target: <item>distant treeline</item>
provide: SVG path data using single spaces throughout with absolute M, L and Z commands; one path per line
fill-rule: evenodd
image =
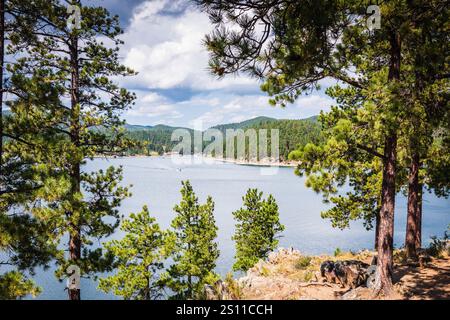
M 235 130 L 240 129 L 244 130 L 253 129 L 257 131 L 263 129 L 268 130 L 268 150 L 271 150 L 270 130 L 275 129 L 279 129 L 279 150 L 281 160 L 286 160 L 290 152 L 304 146 L 308 143 L 320 143 L 323 139 L 321 132 L 321 126 L 316 117 L 298 120 L 281 120 L 265 117 L 260 117 L 237 123 L 219 125 L 211 128 L 220 130 L 225 136 L 226 130 L 231 129 Z M 152 126 L 142 126 L 126 125 L 129 138 L 138 141 L 140 145 L 129 150 L 129 155 L 143 154 L 148 155 L 156 153 L 160 155 L 166 152 L 172 151 L 178 141 L 171 141 L 173 131 L 180 128 L 162 125 Z M 192 136 L 195 130 L 188 129 Z M 209 143 L 205 141 L 204 146 Z

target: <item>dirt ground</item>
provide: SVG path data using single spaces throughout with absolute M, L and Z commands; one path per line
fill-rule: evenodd
M 338 285 L 323 282 L 320 276 L 319 267 L 321 262 L 328 259 L 335 260 L 357 259 L 370 264 L 374 252 L 365 251 L 357 254 L 345 253 L 337 257 L 321 256 L 307 258 L 310 262 L 298 262 L 305 260 L 297 250 L 289 249 L 281 249 L 269 257 L 268 261 L 260 261 L 254 268 L 250 269 L 246 276 L 237 280 L 241 288 L 240 299 L 271 300 L 328 300 L 345 299 L 358 300 L 375 299 L 373 293 L 369 288 L 361 287 L 351 290 L 347 288 L 342 288 Z M 389 297 L 377 297 L 376 299 L 407 299 L 417 300 L 440 299 L 450 299 L 450 257 L 446 256 L 440 259 L 434 259 L 423 267 L 408 265 L 404 263 L 396 263 L 394 269 L 394 284 L 395 292 Z

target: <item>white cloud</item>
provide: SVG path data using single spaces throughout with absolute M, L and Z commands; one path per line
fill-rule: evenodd
M 206 14 L 201 12 L 194 6 L 183 0 L 154 0 L 145 2 L 137 7 L 123 36 L 125 47 L 120 51 L 125 64 L 139 73 L 138 76 L 121 79 L 122 85 L 128 88 L 141 88 L 137 93 L 136 105 L 125 116 L 130 123 L 149 124 L 165 123 L 193 127 L 201 122 L 204 129 L 221 123 L 238 122 L 262 115 L 280 118 L 298 119 L 316 115 L 322 110 L 328 110 L 333 100 L 319 94 L 300 97 L 293 105 L 289 105 L 284 109 L 270 106 L 266 95 L 259 91 L 258 81 L 246 77 L 228 76 L 219 81 L 207 71 L 208 61 L 208 54 L 202 43 L 203 37 L 213 29 Z M 325 79 L 320 82 L 324 87 L 335 83 L 329 79 Z M 179 102 L 176 97 L 184 95 L 190 96 Z M 181 95 L 170 95 L 180 91 Z
M 123 37 L 126 46 L 122 52 L 125 64 L 139 72 L 138 76 L 129 78 L 125 80 L 127 84 L 151 89 L 188 88 L 196 90 L 207 90 L 220 89 L 241 90 L 246 87 L 255 90 L 258 86 L 256 80 L 244 77 L 230 77 L 220 80 L 211 75 L 207 69 L 208 65 L 208 54 L 202 43 L 204 36 L 211 31 L 212 27 L 206 14 L 202 13 L 193 6 L 186 6 L 185 2 L 178 0 L 158 0 L 154 1 L 147 1 L 137 8 Z
M 181 113 L 176 110 L 174 105 L 170 103 L 168 99 L 156 93 L 152 92 L 144 94 L 137 92 L 137 103 L 132 109 L 127 112 L 127 115 L 132 116 L 141 116 L 149 118 L 158 117 L 163 117 L 167 119 L 173 119 L 181 117 Z
M 302 117 L 307 117 L 319 114 L 321 110 L 325 111 L 329 111 L 332 104 L 333 104 L 334 100 L 326 96 L 314 95 L 307 95 L 309 96 L 304 96 L 297 99 L 294 104 L 295 109 L 302 113 Z
M 267 116 L 276 118 L 299 119 L 308 117 L 319 114 L 321 110 L 328 111 L 334 100 L 327 97 L 318 95 L 313 95 L 300 97 L 295 103 L 284 108 L 270 106 L 268 102 L 268 97 L 262 94 L 250 95 L 241 95 L 224 92 L 207 92 L 195 95 L 188 99 L 180 101 L 173 101 L 154 92 L 137 91 L 138 98 L 136 106 L 128 112 L 126 117 L 130 123 L 152 125 L 160 123 L 173 124 L 181 126 L 188 126 L 203 129 L 222 123 L 239 122 L 259 116 Z

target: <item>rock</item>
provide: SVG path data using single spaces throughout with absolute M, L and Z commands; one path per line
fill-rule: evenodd
M 279 248 L 278 251 L 271 252 L 268 256 L 268 263 L 273 264 L 278 264 L 288 259 L 296 258 L 301 256 L 301 255 L 300 251 L 296 250 L 291 247 L 292 248 Z
M 364 299 L 363 297 L 367 295 L 366 289 L 361 287 L 357 287 L 359 288 L 352 289 L 347 292 L 341 296 L 341 299 L 344 300 L 360 300 Z
M 258 276 L 262 274 L 264 269 L 265 262 L 263 260 L 259 260 L 254 266 L 247 271 L 247 276 L 249 277 L 254 276 Z
M 369 265 L 360 261 L 356 260 L 336 261 L 331 261 L 329 260 L 322 263 L 320 267 L 321 275 L 327 282 L 340 284 L 344 288 L 346 287 L 355 288 L 365 284 L 369 276 L 367 272 Z
M 374 288 L 375 282 L 375 278 L 377 266 L 376 265 L 372 265 L 368 267 L 366 271 L 367 275 L 366 286 L 368 288 Z

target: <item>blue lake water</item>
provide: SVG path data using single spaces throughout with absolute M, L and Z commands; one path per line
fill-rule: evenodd
M 330 222 L 320 217 L 320 212 L 326 208 L 320 196 L 304 186 L 304 179 L 296 176 L 293 168 L 279 168 L 275 174 L 269 175 L 259 167 L 238 165 L 229 163 L 217 162 L 210 164 L 192 162 L 182 164 L 173 162 L 170 157 L 129 157 L 131 158 L 99 159 L 92 160 L 84 167 L 84 171 L 94 171 L 111 166 L 123 166 L 124 172 L 123 185 L 132 185 L 132 196 L 124 201 L 120 210 L 126 216 L 131 212 L 139 212 L 143 205 L 147 204 L 151 213 L 163 228 L 167 228 L 175 215 L 172 209 L 180 200 L 181 181 L 189 179 L 201 202 L 210 194 L 215 202 L 215 216 L 218 227 L 218 241 L 221 254 L 217 264 L 217 272 L 225 274 L 230 270 L 233 263 L 234 247 L 231 237 L 234 231 L 233 212 L 242 206 L 242 197 L 249 188 L 259 188 L 265 195 L 272 194 L 279 204 L 280 218 L 286 228 L 280 240 L 280 247 L 293 247 L 306 254 L 333 253 L 336 248 L 344 250 L 356 250 L 373 247 L 374 233 L 366 230 L 360 222 L 353 222 L 350 229 L 342 230 L 332 228 Z M 424 196 L 423 215 L 423 240 L 426 244 L 432 235 L 442 236 L 450 223 L 450 200 L 437 198 L 427 192 Z M 44 289 L 38 299 L 66 299 L 65 283 L 58 283 L 51 268 L 45 271 L 39 270 L 33 279 Z M 406 198 L 398 194 L 396 205 L 395 228 L 395 247 L 402 246 L 405 234 L 406 212 Z M 97 290 L 97 283 L 93 280 L 81 279 L 82 299 L 112 299 L 117 298 Z M 121 233 L 117 232 L 112 238 L 121 238 Z

